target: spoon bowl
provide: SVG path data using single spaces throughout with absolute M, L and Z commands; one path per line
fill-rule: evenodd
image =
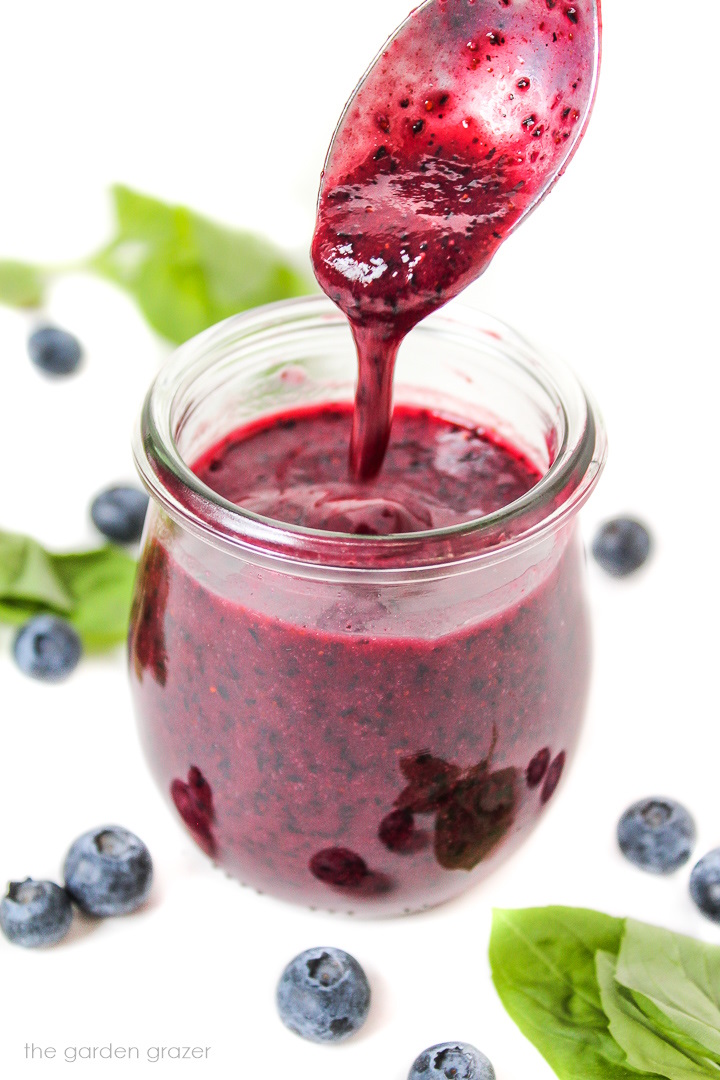
M 594 100 L 600 59 L 600 0 L 427 0 L 398 28 L 363 77 L 341 116 L 329 149 L 321 183 L 312 252 L 315 273 L 322 288 L 348 316 L 358 348 L 359 377 L 350 461 L 355 476 L 368 477 L 377 472 L 389 437 L 393 364 L 399 343 L 415 323 L 452 298 L 483 272 L 504 240 L 541 201 L 562 174 L 583 136 Z
M 600 0 L 426 0 L 395 31 L 359 82 L 338 123 L 326 158 L 320 190 L 314 252 L 316 271 L 327 272 L 345 292 L 342 280 L 366 295 L 385 276 L 377 260 L 393 250 L 393 237 L 441 242 L 444 234 L 460 232 L 466 237 L 467 257 L 451 281 L 433 282 L 433 290 L 441 283 L 443 303 L 483 271 L 502 242 L 550 191 L 578 147 L 590 117 L 599 73 L 601 31 Z M 327 222 L 341 218 L 350 250 L 327 250 Z M 417 284 L 419 263 L 409 266 L 423 252 L 406 250 L 400 269 Z M 428 297 L 422 294 L 411 307 L 423 308 Z M 357 248 L 361 236 L 375 239 Z

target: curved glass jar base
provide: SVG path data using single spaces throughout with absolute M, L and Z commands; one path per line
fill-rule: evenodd
M 277 551 L 287 538 L 231 537 L 209 489 L 205 517 L 183 487 L 181 468 L 167 470 L 174 452 L 195 460 L 204 447 L 183 406 L 172 445 L 157 447 L 144 429 L 140 466 L 156 500 L 148 519 L 131 626 L 129 671 L 144 749 L 161 790 L 196 842 L 218 865 L 251 887 L 307 906 L 374 916 L 404 913 L 438 905 L 484 878 L 526 838 L 554 793 L 576 745 L 587 693 L 590 651 L 582 550 L 573 513 L 595 481 L 605 452 L 596 424 L 579 433 L 544 399 L 532 409 L 517 383 L 510 389 L 525 402 L 511 421 L 498 417 L 497 428 L 533 453 L 547 480 L 572 444 L 587 442 L 583 476 L 575 468 L 545 502 L 531 492 L 523 527 L 506 542 L 494 530 L 474 539 L 474 555 L 434 538 L 426 564 L 415 533 L 411 566 L 362 566 L 363 551 L 382 537 L 352 537 L 360 567 L 323 563 L 322 544 L 329 534 L 318 534 L 316 559 Z M 207 387 L 193 414 L 207 441 L 237 426 L 233 418 L 209 422 Z M 464 347 L 468 369 L 483 383 L 482 348 Z M 321 329 L 304 344 L 316 375 L 323 336 Z M 304 549 L 316 541 L 310 529 L 300 538 Z M 336 382 L 322 393 L 337 401 Z M 242 368 L 242 347 L 230 367 Z M 268 530 L 293 531 L 268 522 Z

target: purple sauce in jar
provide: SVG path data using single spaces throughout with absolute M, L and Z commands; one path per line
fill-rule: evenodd
M 353 480 L 346 467 L 356 360 L 347 323 L 327 300 L 312 297 L 235 317 L 184 345 L 162 370 L 148 395 L 136 443 L 137 464 L 153 498 L 141 558 L 130 637 L 130 672 L 142 740 L 155 778 L 194 839 L 217 863 L 248 885 L 303 904 L 370 914 L 402 913 L 441 903 L 484 877 L 528 835 L 554 792 L 576 744 L 589 680 L 590 652 L 582 551 L 575 515 L 597 480 L 605 455 L 604 433 L 592 405 L 570 372 L 542 360 L 504 325 L 477 314 L 432 315 L 415 330 L 400 353 L 395 388 L 395 425 L 383 469 L 373 481 Z

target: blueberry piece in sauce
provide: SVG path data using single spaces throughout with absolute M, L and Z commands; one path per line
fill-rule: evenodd
M 714 921 L 720 923 L 720 847 L 711 851 L 701 858 L 692 870 L 690 880 L 690 893 L 693 900 L 699 909 L 705 916 Z
M 349 954 L 337 948 L 320 947 L 307 950 L 296 957 L 285 968 L 277 988 L 276 1001 L 281 1020 L 290 1030 L 304 1038 L 316 1042 L 337 1042 L 348 1038 L 364 1024 L 369 1012 L 371 993 L 367 978 L 360 964 Z
M 183 821 L 196 841 L 205 853 L 211 857 L 216 856 L 217 846 L 213 829 L 215 818 L 211 787 L 197 766 L 191 766 L 188 771 L 187 782 L 177 778 L 172 781 L 170 789 L 171 797 Z
M 379 824 L 378 835 L 380 840 L 388 850 L 397 853 L 407 852 L 412 849 L 416 841 L 416 834 L 413 813 L 406 809 L 397 809 L 386 815 Z
M 82 356 L 82 349 L 77 339 L 67 331 L 51 326 L 45 326 L 33 331 L 27 342 L 28 353 L 33 363 L 46 374 L 54 376 L 63 376 L 73 373 L 79 366 Z
M 39 680 L 49 682 L 58 682 L 67 678 L 77 665 L 82 655 L 82 643 L 75 629 L 62 619 L 48 614 L 36 616 L 23 625 L 16 634 L 12 647 L 13 655 L 17 665 L 24 674 Z
M 56 883 L 49 881 L 35 881 L 29 878 L 22 882 L 11 882 L 5 895 L 0 902 L 0 926 L 5 936 L 11 943 L 30 948 L 55 944 L 67 934 L 72 921 L 72 905 L 68 893 Z
M 431 1047 L 422 1052 L 415 1061 L 408 1076 L 408 1080 L 495 1080 L 496 1075 L 493 1066 L 487 1057 L 471 1044 L 459 1042 L 445 1042 Z
M 128 543 L 140 540 L 149 502 L 148 494 L 136 488 L 125 486 L 115 486 L 105 490 L 96 496 L 91 505 L 91 518 L 97 529 L 110 540 L 121 543 Z
M 617 829 L 618 842 L 622 852 L 629 860 L 642 869 L 653 873 L 664 874 L 671 873 L 686 863 L 690 857 L 696 836 L 695 824 L 688 811 L 678 803 L 668 798 L 654 797 L 638 801 L 627 809 L 620 819 Z
M 131 636 L 130 651 L 138 678 L 142 678 L 142 673 L 147 669 L 160 687 L 166 686 L 168 671 L 168 655 L 165 642 L 166 628 L 166 615 L 169 587 L 168 554 L 158 543 L 153 542 L 146 551 L 139 568 L 137 592 L 138 606 L 131 619 Z
M 359 886 L 369 873 L 367 865 L 361 857 L 348 849 L 338 847 L 324 849 L 313 856 L 310 861 L 310 869 L 313 876 L 326 884 L 340 887 L 353 888 Z
M 66 889 L 77 905 L 86 913 L 97 916 L 115 916 L 133 912 L 145 901 L 150 891 L 153 873 L 151 856 L 145 844 L 133 833 L 118 826 L 106 826 L 85 833 L 73 843 L 66 858 L 64 872 Z
M 651 539 L 647 528 L 637 520 L 630 518 L 618 518 L 604 523 L 597 532 L 592 544 L 592 554 L 597 563 L 610 575 L 616 577 L 625 577 L 632 573 L 645 563 L 651 551 Z
M 548 802 L 554 793 L 558 785 L 561 778 L 565 763 L 566 757 L 565 751 L 561 751 L 553 760 L 550 765 L 547 772 L 541 793 L 540 800 L 543 805 Z
M 550 761 L 550 752 L 549 748 L 545 747 L 536 753 L 529 763 L 526 769 L 526 780 L 528 787 L 533 788 L 538 786 L 546 774 Z

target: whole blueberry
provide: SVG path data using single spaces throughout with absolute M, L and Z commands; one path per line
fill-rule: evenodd
M 429 1047 L 417 1057 L 409 1073 L 408 1080 L 495 1080 L 495 1071 L 489 1059 L 472 1045 L 458 1042 L 446 1042 Z
M 29 878 L 22 882 L 11 882 L 5 895 L 0 902 L 0 926 L 10 942 L 25 947 L 35 947 L 51 945 L 61 940 L 68 932 L 73 918 L 70 897 L 64 889 L 51 881 L 34 881 Z
M 715 922 L 720 922 L 720 847 L 711 851 L 700 859 L 691 872 L 690 883 L 690 891 L 692 898 L 702 913 Z
M 280 1017 L 288 1028 L 302 1037 L 315 1042 L 337 1042 L 349 1037 L 363 1025 L 368 1015 L 371 994 L 369 984 L 363 969 L 353 957 L 339 949 L 318 947 L 303 952 L 287 965 L 278 984 L 276 999 Z
M 592 553 L 597 563 L 611 576 L 624 577 L 637 570 L 648 558 L 651 548 L 651 539 L 647 528 L 637 520 L 629 518 L 618 518 L 604 523 L 597 532 L 592 544 Z
M 149 501 L 147 494 L 137 488 L 124 486 L 116 486 L 105 490 L 96 496 L 91 505 L 91 518 L 98 530 L 110 540 L 122 543 L 127 543 L 139 540 L 141 536 Z
M 82 655 L 82 645 L 81 640 L 75 629 L 62 619 L 48 614 L 43 614 L 32 618 L 20 628 L 15 637 L 12 648 L 15 661 L 22 672 L 36 679 L 51 682 L 57 682 L 66 678 L 76 667 Z
M 688 811 L 681 805 L 671 799 L 656 797 L 642 800 L 629 807 L 621 817 L 617 829 L 618 843 L 624 855 L 638 867 L 653 873 L 671 873 L 686 863 L 690 857 L 696 836 L 695 824 Z
M 77 339 L 67 331 L 51 326 L 45 326 L 34 331 L 28 339 L 28 353 L 33 363 L 44 372 L 54 376 L 71 374 L 78 368 L 82 357 L 82 349 Z
M 64 868 L 65 886 L 72 899 L 86 913 L 98 916 L 113 916 L 132 913 L 146 900 L 151 887 L 153 870 L 151 856 L 145 844 L 133 833 L 119 826 L 107 826 L 86 832 L 74 842 L 67 855 Z

